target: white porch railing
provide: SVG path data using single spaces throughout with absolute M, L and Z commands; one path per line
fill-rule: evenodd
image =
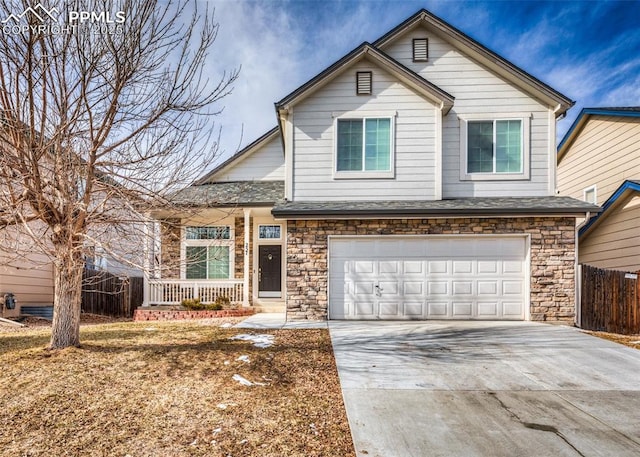
M 149 293 L 148 305 L 180 305 L 181 300 L 199 298 L 204 303 L 210 303 L 215 302 L 216 298 L 221 296 L 228 297 L 232 303 L 243 303 L 243 279 L 218 281 L 196 280 L 153 279 L 148 281 Z

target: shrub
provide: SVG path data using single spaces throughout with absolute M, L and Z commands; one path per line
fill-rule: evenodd
M 221 305 L 216 302 L 208 304 L 207 303 L 206 308 L 207 310 L 211 310 L 215 311 L 222 310 L 222 305 Z
M 220 307 L 217 309 L 229 308 L 231 303 L 229 297 L 225 296 L 218 296 L 215 301 L 214 304 L 218 306 Z
M 205 305 L 201 302 L 199 298 L 194 298 L 196 299 L 184 299 L 181 301 L 181 305 L 188 310 L 203 310 L 205 309 Z

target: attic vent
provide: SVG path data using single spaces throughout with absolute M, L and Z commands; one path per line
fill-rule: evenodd
M 413 62 L 423 62 L 428 60 L 428 38 L 417 38 L 413 40 Z
M 363 72 L 356 72 L 356 91 L 357 95 L 370 95 L 372 92 L 372 71 L 365 71 Z

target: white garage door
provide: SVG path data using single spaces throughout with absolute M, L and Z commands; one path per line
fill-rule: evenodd
M 525 279 L 526 241 L 524 237 L 463 236 L 453 237 L 332 237 L 329 242 L 329 319 L 506 319 L 517 320 L 524 319 L 527 300 Z

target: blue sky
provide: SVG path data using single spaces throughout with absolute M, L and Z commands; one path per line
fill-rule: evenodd
M 210 0 L 209 5 L 214 6 L 220 29 L 209 63 L 211 75 L 242 66 L 240 76 L 231 95 L 220 103 L 225 108 L 216 121 L 221 129 L 221 160 L 275 126 L 276 120 L 273 104 L 327 67 L 364 41 L 372 42 L 420 9 L 425 8 L 539 79 L 576 101 L 575 105 L 558 125 L 559 140 L 583 107 L 606 106 L 640 106 L 640 1 L 508 1 L 415 1 L 411 0 L 377 1 L 334 0 L 324 1 L 297 0 L 275 1 Z

